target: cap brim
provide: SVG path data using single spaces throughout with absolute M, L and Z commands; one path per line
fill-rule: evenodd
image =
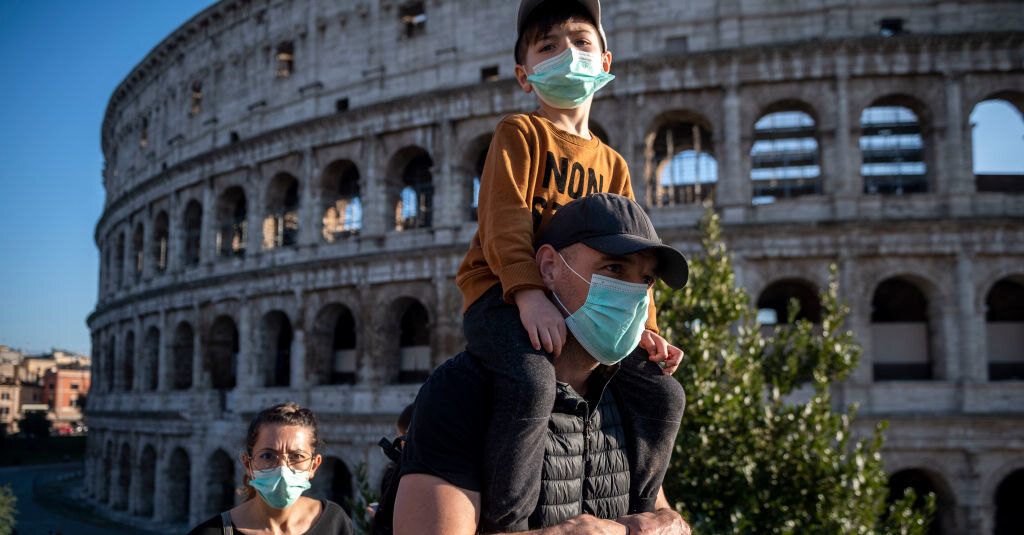
M 614 234 L 587 238 L 580 241 L 586 245 L 602 253 L 613 255 L 627 255 L 646 250 L 653 250 L 659 259 L 656 274 L 670 287 L 676 290 L 683 288 L 686 284 L 688 279 L 688 265 L 684 255 L 673 247 L 655 241 L 649 240 L 630 234 Z

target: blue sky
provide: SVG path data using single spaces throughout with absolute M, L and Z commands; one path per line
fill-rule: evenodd
M 0 0 L 0 54 L 6 65 L 0 88 L 0 102 L 5 102 L 0 120 L 0 182 L 3 193 L 0 203 L 0 344 L 40 353 L 55 347 L 85 353 L 91 350 L 85 319 L 97 302 L 98 255 L 93 238 L 94 227 L 103 208 L 104 196 L 101 173 L 100 127 L 107 102 L 115 87 L 146 54 L 175 28 L 214 2 L 210 0 L 58 0 L 45 2 L 34 0 Z
M 99 259 L 92 232 L 105 202 L 101 176 L 100 125 L 110 93 L 140 60 L 171 31 L 213 2 L 209 0 L 51 0 L 0 0 L 0 55 L 6 67 L 0 87 L 0 102 L 4 103 L 0 119 L 0 183 L 3 187 L 0 205 L 0 343 L 34 353 L 58 348 L 87 353 L 91 350 L 85 318 L 95 307 Z M 972 119 L 980 122 L 986 112 L 995 115 L 992 132 L 978 145 L 986 149 L 975 154 L 978 171 L 1007 172 L 1024 169 L 1024 129 L 1015 110 L 995 107 L 989 112 L 978 109 Z M 1014 116 L 1015 125 L 1003 120 Z

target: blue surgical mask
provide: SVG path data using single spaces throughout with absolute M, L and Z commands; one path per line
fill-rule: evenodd
M 561 258 L 564 264 L 578 277 L 588 283 L 590 287 L 586 301 L 581 307 L 566 318 L 566 326 L 585 350 L 598 361 L 606 365 L 612 365 L 621 361 L 638 346 L 647 321 L 649 297 L 647 285 L 627 282 L 595 274 L 589 283 Z M 567 309 L 555 295 L 556 302 L 568 313 Z
M 249 484 L 256 489 L 261 498 L 273 508 L 284 509 L 295 503 L 304 491 L 310 488 L 309 471 L 294 471 L 289 467 L 283 465 L 267 470 L 253 470 L 254 479 L 249 480 Z
M 534 74 L 527 77 L 541 100 L 555 108 L 564 109 L 575 108 L 581 105 L 593 94 L 614 78 L 611 74 L 604 72 L 600 55 L 569 47 L 563 52 L 534 66 Z

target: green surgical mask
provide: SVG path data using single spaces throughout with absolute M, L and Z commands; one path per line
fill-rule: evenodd
M 268 470 L 253 470 L 254 478 L 249 481 L 250 485 L 255 488 L 262 499 L 270 506 L 279 509 L 284 509 L 296 502 L 304 491 L 310 488 L 309 471 L 295 471 L 284 465 Z
M 554 108 L 565 109 L 576 108 L 585 102 L 588 98 L 614 78 L 614 76 L 603 71 L 600 55 L 582 51 L 569 47 L 563 52 L 534 66 L 534 74 L 527 77 L 541 100 Z

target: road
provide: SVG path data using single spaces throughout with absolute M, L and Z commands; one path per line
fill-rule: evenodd
M 74 518 L 60 515 L 39 505 L 33 501 L 33 481 L 48 480 L 60 474 L 82 470 L 82 463 L 67 463 L 5 467 L 0 468 L 0 486 L 9 484 L 17 498 L 16 535 L 147 535 L 136 528 L 129 528 L 104 522 L 100 519 L 92 518 L 85 514 L 74 514 Z M 81 478 L 68 480 L 68 485 L 81 485 Z M 67 494 L 72 495 L 76 488 L 64 488 Z

